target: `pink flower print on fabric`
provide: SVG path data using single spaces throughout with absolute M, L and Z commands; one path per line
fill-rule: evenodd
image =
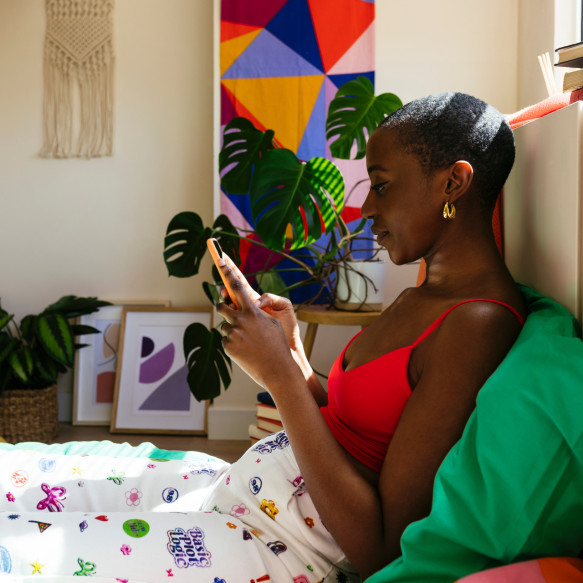
M 247 508 L 245 504 L 241 504 L 239 505 L 235 505 L 231 508 L 230 515 L 235 516 L 233 517 L 238 517 L 250 514 L 250 510 Z
M 47 509 L 51 512 L 61 512 L 64 507 L 63 503 L 60 501 L 66 499 L 66 488 L 62 487 L 55 487 L 51 488 L 48 484 L 42 482 L 41 488 L 47 496 L 42 500 L 38 502 L 37 507 L 38 510 L 43 510 Z
M 143 493 L 136 488 L 133 488 L 125 493 L 126 499 L 126 504 L 129 506 L 137 506 L 140 504 Z
M 14 502 L 15 500 L 15 499 L 14 495 L 10 492 L 9 491 L 6 495 L 7 500 L 10 502 Z
M 123 555 L 125 556 L 130 555 L 131 551 L 132 553 L 132 548 L 128 545 L 127 544 L 123 544 L 120 549 Z

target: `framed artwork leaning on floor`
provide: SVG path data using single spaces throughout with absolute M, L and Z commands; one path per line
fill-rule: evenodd
M 122 312 L 124 307 L 151 307 L 164 308 L 170 305 L 169 300 L 127 300 L 123 301 L 112 301 L 112 305 L 101 308 L 96 312 L 78 318 L 78 324 L 98 329 L 102 333 L 85 336 L 82 342 L 87 346 L 75 352 L 73 399 L 73 425 L 110 425 L 115 384 Z
M 147 308 L 133 307 L 123 309 L 121 326 L 120 347 L 115 387 L 112 418 L 110 428 L 113 433 L 172 433 L 205 435 L 207 431 L 207 403 L 194 400 L 187 382 L 188 371 L 183 349 L 184 332 L 189 325 L 199 322 L 208 328 L 212 327 L 212 308 Z

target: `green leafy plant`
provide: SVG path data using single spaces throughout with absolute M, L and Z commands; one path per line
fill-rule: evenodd
M 169 222 L 165 238 L 164 259 L 170 276 L 187 277 L 197 275 L 206 249 L 206 239 L 216 237 L 222 248 L 240 265 L 239 241 L 244 238 L 247 243 L 264 248 L 270 261 L 276 258 L 289 260 L 291 267 L 271 269 L 269 261 L 263 269 L 245 275 L 255 278 L 261 291 L 286 296 L 297 288 L 316 284 L 314 294 L 306 303 L 316 302 L 325 292 L 334 304 L 333 282 L 338 268 L 351 260 L 353 242 L 366 237 L 363 232 L 366 221 L 362 220 L 352 232 L 340 216 L 346 200 L 344 180 L 339 170 L 332 161 L 319 156 L 303 162 L 293 152 L 278 145 L 273 130 L 260 131 L 246 118 L 236 117 L 227 124 L 223 133 L 223 144 L 219 156 L 219 169 L 222 189 L 228 194 L 248 197 L 254 226 L 254 232 L 239 232 L 225 215 L 220 215 L 210 227 L 205 226 L 199 215 L 193 212 L 181 212 Z M 326 133 L 332 155 L 342 159 L 361 158 L 364 154 L 366 139 L 383 118 L 403 105 L 397 95 L 386 93 L 375 97 L 372 83 L 364 76 L 342 85 L 330 104 L 326 125 Z M 188 380 L 191 391 L 197 400 L 214 398 L 220 394 L 221 385 L 227 388 L 230 383 L 230 361 L 223 350 L 220 335 L 217 330 L 202 330 L 198 324 L 195 333 L 187 328 L 184 338 L 184 350 L 190 372 Z M 219 299 L 220 276 L 213 265 L 213 282 L 203 282 L 203 289 L 211 301 L 215 302 Z M 294 271 L 304 275 L 297 282 L 287 285 L 280 274 Z M 324 234 L 328 235 L 324 244 L 320 242 Z M 297 249 L 305 252 L 289 254 Z
M 70 320 L 96 311 L 101 307 L 111 304 L 91 297 L 80 297 L 69 295 L 50 305 L 38 314 L 25 316 L 18 325 L 14 320 L 14 316 L 0 307 L 0 392 L 9 389 L 43 389 L 56 383 L 59 374 L 64 373 L 74 365 L 74 350 L 86 346 L 75 342 L 77 336 L 99 333 L 99 330 L 89 326 L 71 323 Z

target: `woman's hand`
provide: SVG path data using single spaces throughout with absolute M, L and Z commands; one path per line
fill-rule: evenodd
M 227 263 L 219 267 L 228 281 L 241 308 L 235 309 L 231 304 L 219 304 L 216 311 L 226 320 L 220 327 L 225 351 L 244 371 L 260 385 L 266 388 L 282 375 L 298 368 L 292 357 L 286 331 L 279 319 L 259 307 L 246 291 L 244 285 Z M 266 299 L 264 307 L 277 312 L 293 335 L 293 328 L 290 323 L 289 307 L 295 321 L 290 303 L 288 308 L 283 308 L 276 295 Z
M 295 313 L 292 303 L 288 299 L 271 294 L 264 294 L 256 302 L 257 307 L 265 310 L 280 322 L 292 354 L 295 361 L 300 368 L 304 377 L 313 396 L 319 406 L 323 406 L 327 404 L 327 395 L 320 382 L 313 370 L 305 354 Z
M 292 351 L 296 351 L 302 346 L 299 329 L 293 305 L 289 299 L 272 294 L 266 293 L 261 296 L 256 302 L 257 307 L 268 312 L 272 316 L 276 318 L 281 324 L 290 348 Z

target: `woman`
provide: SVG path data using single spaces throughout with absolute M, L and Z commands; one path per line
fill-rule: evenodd
M 216 581 L 293 581 L 347 580 L 355 571 L 364 578 L 400 555 L 399 539 L 407 525 L 429 514 L 434 476 L 443 458 L 460 437 L 481 386 L 504 357 L 520 331 L 525 314 L 524 302 L 496 247 L 491 224 L 494 204 L 515 159 L 512 133 L 501 114 L 478 99 L 462 94 L 440 94 L 411 102 L 384 120 L 368 140 L 366 161 L 372 186 L 361 210 L 393 262 L 400 265 L 424 258 L 428 269 L 422 286 L 407 289 L 364 331 L 350 342 L 332 368 L 327 394 L 311 370 L 304 353 L 291 303 L 282 298 L 264 294 L 255 305 L 227 264 L 220 267 L 233 284 L 241 309 L 223 303 L 218 309 L 226 322 L 221 326 L 225 351 L 257 382 L 273 395 L 286 431 L 253 447 L 234 466 L 215 465 L 201 478 L 206 490 L 193 489 L 186 510 L 198 508 L 220 512 L 198 515 L 195 529 L 156 527 L 167 536 L 167 549 L 180 573 L 209 577 L 211 568 Z M 239 528 L 245 541 L 254 540 L 253 551 L 230 561 L 219 557 L 221 543 L 213 541 L 216 526 L 223 534 L 223 550 L 227 547 L 223 516 L 233 516 L 231 535 Z M 139 492 L 146 487 L 146 476 L 139 472 Z M 99 504 L 93 500 L 82 509 L 99 511 Z

